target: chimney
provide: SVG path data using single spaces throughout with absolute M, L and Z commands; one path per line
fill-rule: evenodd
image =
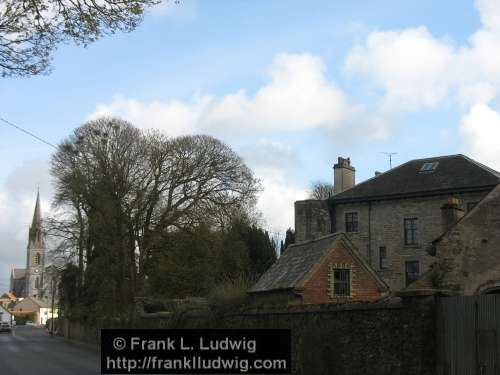
M 338 157 L 338 163 L 334 165 L 334 194 L 340 193 L 348 189 L 353 187 L 355 184 L 355 169 L 351 166 L 350 162 L 350 158 L 346 158 Z
M 442 228 L 443 232 L 447 231 L 450 228 L 464 215 L 464 211 L 461 207 L 458 199 L 453 197 L 449 197 L 447 202 L 441 207 L 442 223 Z
M 375 171 L 374 173 L 375 177 L 376 177 L 382 174 L 383 173 L 379 171 Z

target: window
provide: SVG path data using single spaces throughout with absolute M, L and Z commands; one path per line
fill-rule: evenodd
M 330 266 L 330 297 L 347 297 L 351 295 L 351 284 L 350 268 L 336 268 L 336 266 Z M 341 265 L 344 267 L 349 267 L 346 265 Z
M 417 218 L 406 218 L 408 219 L 404 219 L 404 241 L 405 245 L 416 245 L 418 244 L 417 239 Z
M 424 163 L 421 168 L 419 172 L 422 173 L 427 173 L 434 172 L 437 167 L 439 163 L 437 162 L 432 162 L 428 163 Z
M 347 212 L 349 213 L 345 213 L 345 220 L 346 232 L 358 232 L 358 213 L 356 212 Z
M 34 264 L 36 265 L 40 265 L 40 253 L 36 253 L 34 259 Z
M 379 246 L 379 267 L 382 271 L 382 269 L 386 269 L 388 268 L 387 259 L 387 253 L 386 248 L 385 246 L 381 246 L 380 248 Z
M 467 212 L 472 210 L 477 204 L 479 202 L 467 202 Z
M 406 261 L 405 264 L 405 268 L 406 286 L 407 286 L 413 282 L 418 279 L 419 273 L 419 262 L 417 261 Z
M 36 289 L 40 288 L 40 284 L 39 286 L 40 282 L 39 277 L 36 277 L 35 280 L 35 286 L 34 286 Z

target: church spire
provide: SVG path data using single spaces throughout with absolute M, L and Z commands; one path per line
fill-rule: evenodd
M 33 219 L 31 227 L 34 228 L 41 228 L 41 216 L 40 197 L 39 190 L 38 188 L 37 195 L 35 209 L 33 217 Z
M 36 247 L 43 247 L 42 223 L 41 209 L 40 198 L 39 190 L 38 189 L 34 213 L 32 223 L 30 227 L 29 234 L 29 245 Z

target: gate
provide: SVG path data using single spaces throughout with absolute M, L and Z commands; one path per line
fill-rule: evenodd
M 499 353 L 500 345 L 500 295 L 481 295 L 475 296 L 446 297 L 439 300 L 437 315 L 437 375 L 500 375 Z

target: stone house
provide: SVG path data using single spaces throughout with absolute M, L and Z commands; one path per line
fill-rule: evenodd
M 327 235 L 316 239 L 291 245 L 249 291 L 250 295 L 262 301 L 292 303 L 311 303 L 318 304 L 334 302 L 375 301 L 387 295 L 388 287 L 358 252 L 347 236 L 341 233 Z
M 459 219 L 456 223 L 448 228 L 446 232 L 434 241 L 431 253 L 435 256 L 436 261 L 431 270 L 418 281 L 425 286 L 426 279 L 433 278 L 439 283 L 438 287 L 453 293 L 466 295 L 500 293 L 500 184 L 493 190 L 469 212 L 465 214 L 455 202 L 450 202 L 450 210 L 454 211 L 451 215 Z
M 295 226 L 297 242 L 306 241 L 330 233 L 345 232 L 360 254 L 393 291 L 402 290 L 424 273 L 436 259 L 427 253 L 434 240 L 439 237 L 456 218 L 452 217 L 446 207 L 449 198 L 453 198 L 464 212 L 469 211 L 490 192 L 495 188 L 500 181 L 499 173 L 463 155 L 453 155 L 412 160 L 384 173 L 377 173 L 374 177 L 355 185 L 355 168 L 350 164 L 350 159 L 339 158 L 338 163 L 334 165 L 334 193 L 331 199 L 295 201 Z

